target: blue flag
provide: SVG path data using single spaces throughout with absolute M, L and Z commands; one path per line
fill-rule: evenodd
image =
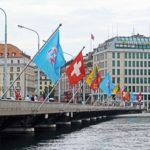
M 59 42 L 59 30 L 57 30 L 52 36 L 52 37 L 47 40 L 47 41 L 42 47 L 39 52 L 35 57 L 33 60 L 33 61 L 44 74 L 55 84 L 56 82 L 60 77 L 60 68 L 65 64 L 65 60 L 63 54 L 62 49 Z
M 135 93 L 131 93 L 131 102 L 135 102 L 136 101 L 136 97 L 137 97 Z
M 108 72 L 106 76 L 100 84 L 100 88 L 107 96 L 111 96 L 113 88 L 114 88 L 114 84 L 113 84 L 110 76 Z

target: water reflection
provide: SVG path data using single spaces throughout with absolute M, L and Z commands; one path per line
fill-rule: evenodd
M 51 149 L 58 150 L 75 150 L 79 149 L 88 150 L 140 150 L 149 150 L 150 144 L 150 119 L 149 117 L 145 118 L 139 117 L 141 118 L 135 117 L 128 117 L 126 118 L 116 118 L 112 120 L 107 120 L 109 121 L 99 123 L 99 124 L 83 127 L 84 126 L 71 129 L 66 129 L 64 130 L 62 129 L 56 132 L 54 131 L 45 132 L 41 132 L 29 134 L 5 134 L 1 135 L 0 140 L 0 150 L 47 150 Z

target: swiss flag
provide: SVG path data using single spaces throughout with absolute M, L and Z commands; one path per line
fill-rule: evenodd
M 142 96 L 141 91 L 137 96 L 137 101 L 140 102 L 141 102 L 142 98 Z
M 68 79 L 71 85 L 73 85 L 77 84 L 78 80 L 79 81 L 85 77 L 85 70 L 83 58 L 82 54 L 82 50 L 76 57 L 70 65 L 66 70 L 66 73 L 68 77 Z

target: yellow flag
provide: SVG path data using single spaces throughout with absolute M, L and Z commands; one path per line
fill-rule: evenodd
M 112 91 L 113 94 L 115 94 L 120 90 L 120 86 L 119 83 L 117 83 Z
M 88 86 L 90 87 L 91 84 L 94 78 L 94 71 L 95 73 L 94 68 L 89 74 L 86 79 L 86 81 L 85 81 Z

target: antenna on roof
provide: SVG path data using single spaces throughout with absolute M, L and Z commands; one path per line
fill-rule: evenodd
M 136 35 L 135 34 L 134 24 L 133 27 L 132 35 Z
M 108 26 L 107 30 L 108 34 L 107 32 L 108 36 L 107 34 L 108 37 L 107 37 L 109 40 L 109 26 Z
M 149 38 L 150 36 L 150 23 L 149 25 Z
M 113 23 L 112 25 L 112 38 L 113 36 Z
M 116 30 L 116 34 L 118 38 L 118 22 L 117 25 L 115 26 L 117 26 Z

